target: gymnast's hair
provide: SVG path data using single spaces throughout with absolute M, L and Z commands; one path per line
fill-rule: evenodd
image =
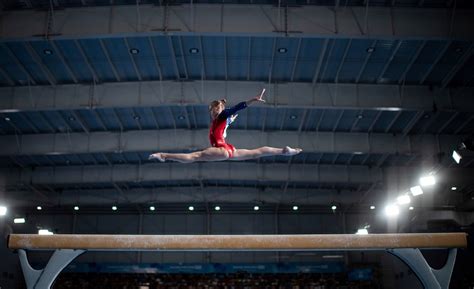
M 213 108 L 220 104 L 220 103 L 225 104 L 226 104 L 226 99 L 222 99 L 220 100 L 215 100 L 210 103 L 209 107 L 209 111 L 213 109 L 211 108 Z

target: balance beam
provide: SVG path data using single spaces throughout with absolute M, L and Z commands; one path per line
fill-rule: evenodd
M 416 274 L 427 289 L 448 289 L 451 276 L 458 248 L 467 248 L 467 235 L 463 233 L 417 233 L 415 234 L 379 234 L 357 235 L 353 234 L 303 235 L 60 235 L 10 234 L 8 240 L 7 245 L 9 249 L 18 250 L 23 271 L 28 289 L 49 289 L 57 276 L 73 259 L 87 251 L 309 251 L 384 250 L 396 256 L 406 263 Z M 448 259 L 444 267 L 438 270 L 431 268 L 422 255 L 420 249 L 449 249 Z M 44 270 L 35 270 L 29 264 L 25 250 L 55 250 Z

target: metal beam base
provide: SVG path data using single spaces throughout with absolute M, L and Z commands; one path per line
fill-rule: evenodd
M 44 269 L 38 270 L 32 268 L 28 261 L 26 250 L 20 249 L 19 252 L 20 261 L 22 269 L 26 283 L 28 289 L 50 289 L 54 281 L 61 271 L 72 261 L 78 256 L 85 252 L 85 250 L 60 249 L 55 251 L 46 265 Z
M 416 275 L 423 285 L 425 289 L 448 289 L 457 253 L 457 248 L 449 249 L 448 257 L 444 267 L 438 270 L 431 268 L 419 249 L 388 249 L 387 251 L 405 262 Z

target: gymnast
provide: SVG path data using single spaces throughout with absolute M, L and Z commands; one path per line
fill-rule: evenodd
M 225 109 L 226 99 L 212 101 L 209 106 L 209 110 L 212 121 L 209 133 L 210 142 L 212 146 L 203 150 L 189 153 L 168 153 L 158 152 L 150 155 L 149 160 L 158 159 L 161 163 L 170 160 L 185 163 L 191 163 L 199 161 L 207 161 L 205 162 L 230 160 L 237 161 L 253 159 L 262 157 L 279 155 L 290 156 L 300 153 L 303 150 L 299 148 L 293 148 L 286 146 L 283 148 L 275 148 L 266 146 L 254 149 L 237 149 L 231 144 L 225 141 L 227 127 L 234 121 L 237 116 L 236 112 L 245 108 L 249 105 L 256 102 L 261 103 L 265 102 L 263 95 L 266 89 L 263 89 L 261 93 L 253 98 L 245 102 L 241 102 L 230 108 Z

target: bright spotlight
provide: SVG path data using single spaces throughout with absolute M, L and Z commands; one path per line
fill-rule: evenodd
M 42 207 L 41 206 L 37 206 L 37 210 L 42 210 Z
M 385 214 L 389 217 L 394 217 L 399 215 L 399 207 L 396 205 L 387 205 L 385 208 Z
M 453 186 L 454 187 L 451 187 L 452 192 L 453 191 L 457 190 L 457 187 Z
M 331 208 L 334 212 L 337 208 L 337 206 L 336 205 L 332 205 Z
M 295 211 L 296 211 L 300 208 L 299 207 L 295 205 L 295 207 L 294 205 L 292 209 Z
M 53 232 L 51 232 L 47 229 L 40 229 L 39 231 L 38 229 L 38 234 L 41 235 L 53 235 Z
M 436 184 L 436 180 L 434 176 L 430 175 L 429 176 L 425 176 L 420 178 L 419 181 L 421 186 L 431 186 Z
M 410 205 L 409 210 L 414 210 L 414 208 L 415 207 L 411 206 Z
M 150 206 L 149 209 L 151 211 L 155 211 L 155 207 L 154 206 Z
M 75 206 L 74 209 L 76 211 L 80 210 L 79 209 L 79 206 Z
M 409 196 L 405 194 L 406 195 L 402 195 L 398 196 L 396 200 L 397 200 L 397 204 L 402 205 L 408 204 L 412 201 L 411 200 Z
M 194 211 L 194 207 L 193 206 L 189 206 L 188 209 L 190 211 Z
M 2 216 L 6 215 L 7 211 L 7 207 L 5 206 L 0 206 L 0 216 Z
M 25 218 L 15 218 L 14 221 L 15 224 L 21 224 L 25 223 L 26 219 L 25 221 Z
M 423 191 L 421 187 L 419 186 L 413 186 L 415 187 L 411 187 L 410 190 L 413 196 L 415 196 L 423 194 Z
M 254 210 L 257 211 L 260 209 L 259 206 L 254 206 Z
M 112 206 L 112 210 L 115 211 L 117 210 L 117 206 Z
M 366 235 L 368 234 L 368 230 L 365 228 L 360 228 L 362 229 L 358 229 L 356 233 L 358 235 Z
M 461 154 L 458 151 L 454 150 L 453 149 L 452 157 L 455 161 L 458 165 L 459 164 L 462 158 Z
M 374 210 L 375 208 L 374 204 L 373 206 L 372 204 L 370 207 L 370 210 Z
M 221 209 L 220 206 L 215 206 L 214 210 L 215 208 L 215 211 L 219 211 Z

